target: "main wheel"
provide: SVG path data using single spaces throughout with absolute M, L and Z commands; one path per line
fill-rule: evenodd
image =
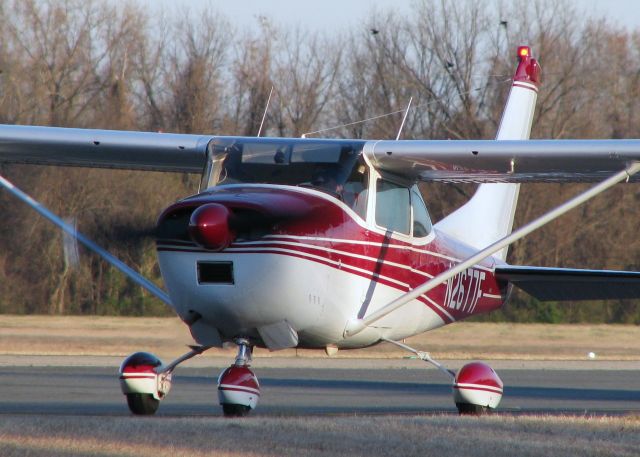
M 252 409 L 248 406 L 237 404 L 222 404 L 223 411 L 224 417 L 243 417 L 249 414 Z
M 140 394 L 132 393 L 126 395 L 127 401 L 128 406 L 131 412 L 136 415 L 153 415 L 157 411 L 160 402 L 151 395 L 149 394 Z
M 456 406 L 460 415 L 473 415 L 480 416 L 488 413 L 490 409 L 486 406 L 484 406 L 466 403 L 456 403 Z

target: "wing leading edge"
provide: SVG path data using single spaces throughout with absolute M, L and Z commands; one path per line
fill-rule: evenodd
M 504 266 L 496 268 L 495 273 L 498 280 L 507 281 L 541 301 L 595 300 L 640 298 L 640 272 L 555 268 L 520 266 Z
M 484 140 L 422 140 L 406 141 L 379 141 L 364 149 L 375 167 L 388 172 L 408 176 L 415 179 L 448 182 L 576 182 L 601 180 L 626 168 L 631 162 L 640 161 L 640 140 L 510 140 L 506 141 Z
M 207 146 L 213 136 L 143 132 L 25 126 L 0 125 L 0 162 L 68 166 L 80 166 L 100 168 L 114 168 L 156 171 L 167 171 L 201 173 L 206 160 Z

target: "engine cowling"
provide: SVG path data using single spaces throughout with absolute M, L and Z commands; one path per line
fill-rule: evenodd
M 503 382 L 495 371 L 487 364 L 480 362 L 474 362 L 464 365 L 456 374 L 453 386 L 453 395 L 456 405 L 461 413 L 477 413 L 486 408 L 495 409 L 500 402 L 503 394 Z
M 236 235 L 229 225 L 231 214 L 230 210 L 224 205 L 217 203 L 208 203 L 197 208 L 190 217 L 188 230 L 190 236 L 195 243 L 209 250 L 216 251 L 221 251 L 230 245 L 234 240 Z
M 153 354 L 145 352 L 137 352 L 127 357 L 121 364 L 119 372 L 119 376 L 122 393 L 126 395 L 133 394 L 145 394 L 150 395 L 157 400 L 164 398 L 171 388 L 171 374 L 159 375 L 156 371 L 158 367 L 162 366 L 161 360 Z

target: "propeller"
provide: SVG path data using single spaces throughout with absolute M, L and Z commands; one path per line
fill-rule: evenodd
M 116 268 L 137 284 L 162 301 L 171 306 L 172 302 L 168 294 L 146 278 L 125 264 L 107 251 L 85 236 L 77 231 L 75 226 L 68 223 L 53 213 L 40 203 L 21 190 L 1 175 L 0 176 L 0 186 L 4 188 L 17 198 L 22 201 L 48 220 L 60 228 L 66 234 L 84 245 L 85 247 L 99 255 L 106 261 Z

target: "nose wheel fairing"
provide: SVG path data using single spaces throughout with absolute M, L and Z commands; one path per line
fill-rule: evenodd
M 248 340 L 242 338 L 235 340 L 238 345 L 238 354 L 234 363 L 222 372 L 218 380 L 218 398 L 223 410 L 224 416 L 243 416 L 247 414 L 256 407 L 260 397 L 260 386 L 257 378 L 249 367 L 252 357 L 252 349 Z

